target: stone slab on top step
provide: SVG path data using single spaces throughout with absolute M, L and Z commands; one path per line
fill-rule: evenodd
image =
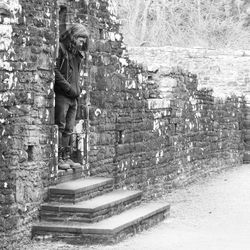
M 107 193 L 89 200 L 85 201 L 78 202 L 74 204 L 49 202 L 51 203 L 42 204 L 41 207 L 40 216 L 42 220 L 51 221 L 78 221 L 90 223 L 96 222 L 109 217 L 113 215 L 121 213 L 123 211 L 140 204 L 142 195 L 142 191 L 122 190 L 117 190 Z
M 170 214 L 170 205 L 165 203 L 150 202 L 150 203 L 141 205 L 109 218 L 93 224 L 71 222 L 65 223 L 45 222 L 41 222 L 33 226 L 32 234 L 35 239 L 43 239 L 62 240 L 68 243 L 75 244 L 105 244 L 115 243 L 127 237 L 152 226 L 165 219 Z
M 69 202 L 74 203 L 78 201 L 85 200 L 89 199 L 102 194 L 105 193 L 112 191 L 114 182 L 112 178 L 96 177 L 91 177 L 87 178 L 83 178 L 66 182 L 58 184 L 59 185 L 51 186 L 49 189 L 49 201 L 65 202 Z
M 65 170 L 58 170 L 58 171 L 55 176 L 55 179 L 53 181 L 53 185 L 56 185 L 61 183 L 70 181 L 85 177 L 87 177 L 86 176 L 83 169 L 81 168 L 77 168 L 79 169 L 68 169 L 67 171 Z

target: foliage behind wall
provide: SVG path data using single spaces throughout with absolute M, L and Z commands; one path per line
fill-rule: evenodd
M 216 48 L 223 48 L 227 47 L 234 48 L 249 48 L 250 42 L 249 30 L 250 26 L 250 2 L 247 0 L 116 0 L 118 5 L 118 14 L 122 24 L 122 31 L 124 35 L 126 43 L 130 46 L 164 46 L 169 45 L 189 47 L 198 46 Z

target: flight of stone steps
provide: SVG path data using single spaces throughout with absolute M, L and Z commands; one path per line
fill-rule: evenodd
M 41 205 L 40 214 L 40 221 L 32 227 L 32 235 L 34 239 L 41 240 L 47 239 L 64 241 L 70 244 L 111 244 L 116 243 L 125 238 L 150 227 L 165 219 L 170 214 L 170 205 L 165 203 L 159 202 L 141 203 L 142 191 L 120 190 L 114 190 L 114 182 L 113 178 L 93 177 L 91 178 L 84 178 L 66 182 L 50 187 L 49 192 L 49 201 Z
M 248 106 L 246 107 L 245 108 L 245 114 L 243 123 L 244 125 L 244 142 L 245 150 L 243 158 L 243 163 L 248 164 L 250 163 L 250 107 Z

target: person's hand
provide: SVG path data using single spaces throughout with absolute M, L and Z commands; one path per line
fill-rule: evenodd
M 75 90 L 74 90 L 71 86 L 67 92 L 67 95 L 71 98 L 77 98 L 79 96 Z

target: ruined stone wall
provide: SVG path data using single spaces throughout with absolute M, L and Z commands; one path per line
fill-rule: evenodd
M 1 249 L 17 249 L 18 241 L 27 239 L 30 235 L 32 220 L 38 216 L 38 209 L 44 197 L 45 187 L 49 185 L 49 175 L 54 167 L 54 141 L 53 100 L 53 74 L 55 39 L 55 5 L 54 1 L 13 0 L 11 1 L 1 1 L 0 44 L 0 241 Z
M 224 100 L 216 99 L 210 90 L 197 89 L 198 82 L 195 75 L 178 69 L 170 70 L 161 69 L 156 72 L 149 72 L 140 65 L 132 62 L 127 56 L 119 29 L 119 23 L 115 17 L 115 6 L 104 0 L 74 1 L 60 0 L 59 3 L 68 9 L 65 18 L 66 26 L 73 22 L 85 23 L 89 28 L 91 34 L 90 41 L 90 49 L 84 71 L 86 95 L 81 97 L 77 128 L 79 133 L 85 133 L 85 124 L 89 115 L 88 133 L 88 163 L 85 170 L 88 175 L 114 176 L 117 187 L 142 189 L 147 199 L 160 195 L 178 185 L 185 184 L 211 172 L 236 165 L 242 161 L 242 143 L 241 132 L 243 99 L 235 96 Z M 56 131 L 53 114 L 53 70 L 55 54 L 56 37 L 58 33 L 55 1 L 13 0 L 11 7 L 11 18 L 1 18 L 0 31 L 1 40 L 0 47 L 0 76 L 1 80 L 0 93 L 0 244 L 11 246 L 13 240 L 17 242 L 26 236 L 30 236 L 32 221 L 37 220 L 39 206 L 46 196 L 47 187 L 53 179 L 51 175 L 55 170 Z M 85 105 L 90 102 L 89 110 Z
M 96 175 L 111 176 L 115 178 L 117 187 L 132 188 L 139 188 L 146 192 L 145 199 L 160 195 L 178 185 L 189 183 L 200 177 L 223 168 L 234 166 L 242 162 L 243 145 L 242 130 L 243 108 L 245 104 L 243 98 L 235 96 L 227 97 L 228 92 L 223 95 L 224 99 L 215 98 L 216 94 L 209 89 L 198 88 L 199 78 L 185 70 L 162 67 L 154 72 L 150 72 L 140 65 L 131 61 L 128 57 L 119 30 L 119 24 L 108 11 L 103 1 L 99 1 L 100 5 L 92 12 L 93 16 L 89 18 L 89 26 L 92 31 L 92 44 L 89 63 L 90 70 L 89 79 L 90 84 L 89 88 L 91 108 L 90 112 L 89 155 L 89 175 Z M 161 59 L 163 64 L 168 60 L 167 56 Z
M 142 63 L 150 69 L 164 68 L 167 71 L 171 71 L 171 67 L 178 67 L 198 75 L 199 88 L 213 88 L 215 96 L 223 98 L 232 94 L 250 96 L 250 50 L 239 50 L 221 49 L 219 50 L 203 48 L 192 48 L 170 47 L 134 47 L 128 48 L 129 54 L 131 59 L 137 61 L 138 63 Z
M 214 90 L 214 96 L 226 99 L 225 98 L 230 95 L 233 94 L 240 96 L 244 96 L 246 101 L 246 107 L 244 113 L 244 140 L 245 144 L 244 163 L 250 163 L 250 143 L 249 138 L 250 132 L 249 128 L 250 96 L 250 50 L 240 50 L 220 49 L 220 50 L 201 48 L 164 47 L 160 48 L 134 47 L 129 49 L 130 58 L 137 61 L 138 63 L 142 63 L 150 69 L 153 70 L 160 68 L 170 72 L 172 67 L 179 67 L 190 72 L 197 74 L 199 84 L 198 89 L 206 87 Z
M 146 199 L 161 195 L 179 185 L 185 185 L 214 171 L 218 171 L 226 167 L 231 167 L 241 163 L 243 150 L 242 126 L 244 99 L 233 96 L 224 100 L 214 98 L 212 91 L 207 89 L 197 90 L 198 81 L 195 75 L 178 70 L 170 72 L 159 71 L 155 74 L 143 72 L 141 67 L 130 64 L 124 67 L 124 78 L 114 78 L 110 89 L 106 90 L 109 94 L 103 94 L 96 98 L 99 102 L 98 106 L 102 113 L 93 119 L 91 128 L 90 143 L 91 147 L 90 170 L 92 175 L 110 175 L 115 177 L 117 187 L 140 189 L 144 191 Z M 107 121 L 107 117 L 113 117 L 113 122 Z M 111 153 L 106 153 L 105 150 Z

